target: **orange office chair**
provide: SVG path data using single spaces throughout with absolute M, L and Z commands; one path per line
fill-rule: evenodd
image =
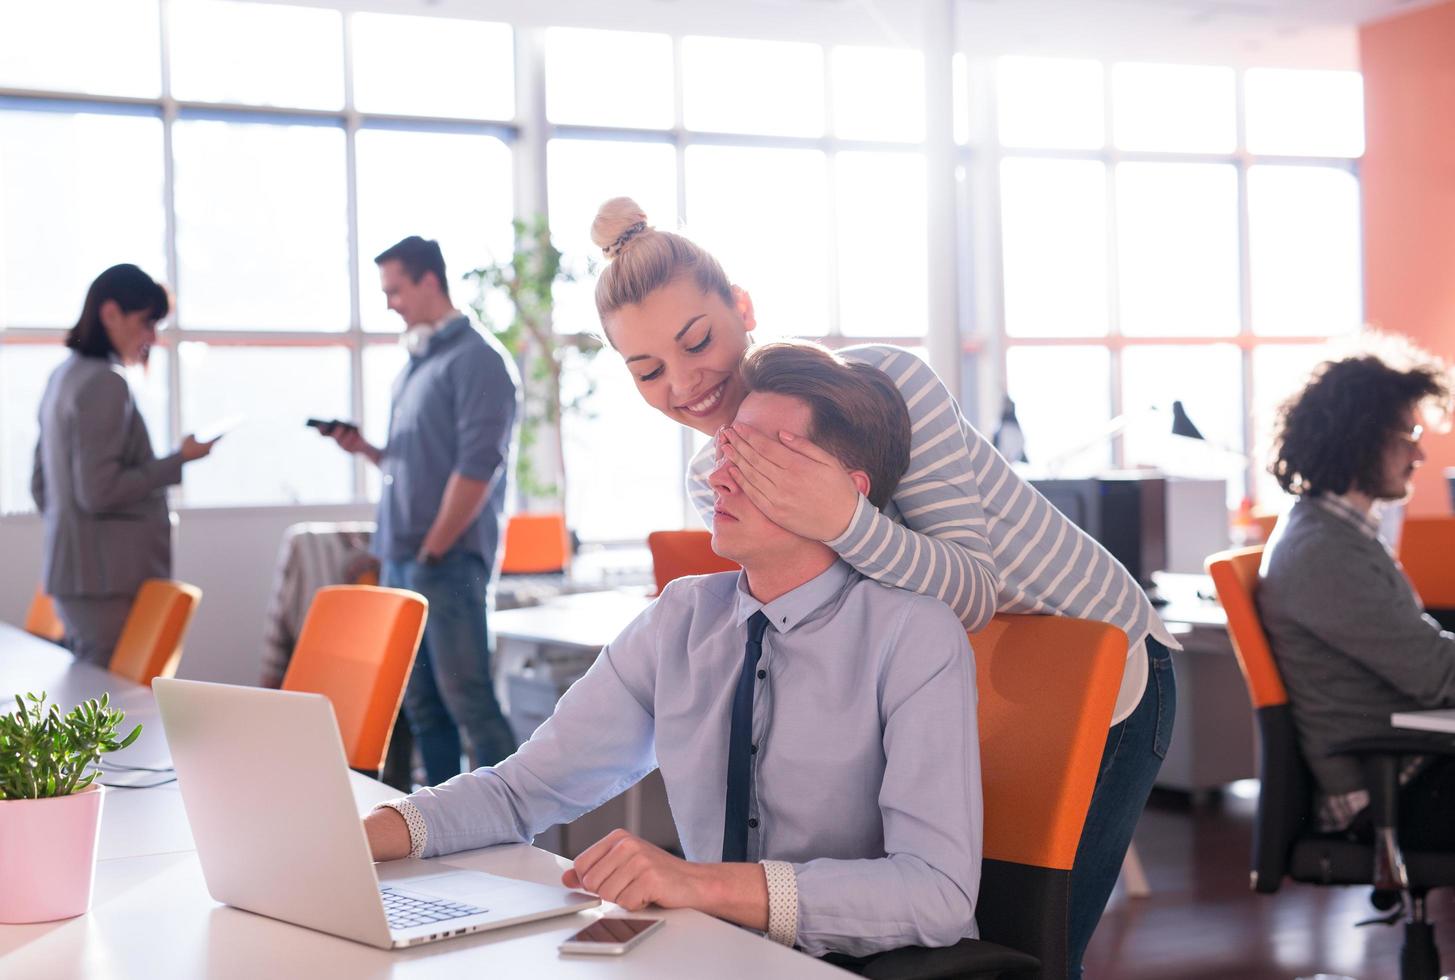
M 1405 519 L 1401 533 L 1398 556 L 1405 573 L 1426 608 L 1438 610 L 1455 610 L 1455 567 L 1451 560 L 1455 553 L 1455 517 L 1409 517 Z
M 996 615 L 982 631 L 969 635 L 976 662 L 979 731 L 984 802 L 984 857 L 976 916 L 982 938 L 942 949 L 905 948 L 874 956 L 861 968 L 864 976 L 887 980 L 939 977 L 988 977 L 1023 974 L 1048 980 L 1066 977 L 1069 949 L 1068 921 L 1070 876 L 1124 670 L 1128 641 L 1125 632 L 1104 623 L 1053 616 Z
M 657 595 L 672 580 L 685 576 L 739 570 L 740 565 L 715 553 L 711 546 L 711 533 L 704 530 L 681 530 L 677 531 L 656 531 L 649 534 L 646 540 L 653 559 L 653 568 Z
M 1331 885 L 1375 885 L 1375 907 L 1392 908 L 1401 892 L 1408 913 L 1400 975 L 1405 980 L 1432 980 L 1440 974 L 1432 927 L 1425 917 L 1425 895 L 1431 887 L 1455 884 L 1455 854 L 1406 851 L 1401 856 L 1397 838 L 1397 773 L 1401 757 L 1430 750 L 1430 742 L 1398 735 L 1349 743 L 1336 751 L 1357 757 L 1363 763 L 1371 796 L 1370 812 L 1378 845 L 1351 840 L 1346 834 L 1320 834 L 1313 829 L 1315 782 L 1299 749 L 1288 695 L 1261 622 L 1255 600 L 1263 547 L 1254 547 L 1216 553 L 1205 562 L 1227 616 L 1228 631 L 1254 707 L 1260 743 L 1259 773 L 1260 789 L 1253 844 L 1251 887 L 1259 893 L 1276 893 L 1285 877 L 1300 883 Z
M 325 694 L 331 701 L 351 768 L 377 774 L 383 766 L 409 674 L 423 634 L 428 605 L 423 596 L 410 591 L 369 586 L 332 586 L 319 589 L 312 601 L 282 685 L 282 690 Z
M 182 642 L 202 594 L 199 588 L 181 581 L 150 579 L 143 582 L 136 596 L 108 665 L 110 671 L 146 686 L 156 677 L 173 677 L 182 655 Z
M 501 574 L 539 574 L 563 572 L 569 562 L 570 546 L 564 515 L 559 513 L 522 513 L 510 516 L 505 529 L 501 569 Z
M 33 635 L 57 644 L 62 642 L 64 635 L 64 626 L 57 613 L 53 601 L 44 591 L 42 586 L 38 585 L 27 613 L 23 628 Z

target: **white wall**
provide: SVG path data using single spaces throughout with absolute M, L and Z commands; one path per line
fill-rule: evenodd
M 253 685 L 258 679 L 263 631 L 263 617 L 271 591 L 274 567 L 283 533 L 289 525 L 302 521 L 337 521 L 372 520 L 371 504 L 351 505 L 200 509 L 179 511 L 174 554 L 174 576 L 199 587 L 204 594 L 186 640 L 178 677 Z M 0 518 L 0 620 L 17 624 L 22 622 L 40 573 L 41 525 L 38 515 Z

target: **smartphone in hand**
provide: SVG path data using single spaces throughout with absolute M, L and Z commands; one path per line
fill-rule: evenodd
M 358 426 L 353 423 L 335 419 L 325 420 L 314 418 L 308 418 L 305 424 L 316 429 L 324 436 L 331 436 L 340 435 L 349 430 L 358 431 Z

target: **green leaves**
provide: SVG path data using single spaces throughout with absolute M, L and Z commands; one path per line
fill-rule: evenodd
M 55 704 L 46 705 L 46 693 L 15 695 L 16 712 L 0 716 L 0 800 L 45 798 L 68 795 L 86 788 L 98 774 L 85 768 L 98 762 L 102 754 L 122 749 L 134 743 L 142 731 L 139 724 L 123 739 L 118 739 L 118 730 L 125 713 L 110 707 L 109 694 L 82 703 L 63 716 Z
M 515 358 L 522 377 L 523 399 L 516 483 L 526 498 L 564 501 L 564 486 L 546 482 L 536 472 L 532 453 L 527 451 L 542 431 L 556 427 L 562 414 L 582 413 L 595 385 L 586 369 L 603 344 L 594 332 L 595 324 L 553 324 L 554 284 L 575 282 L 578 277 L 551 240 L 548 219 L 538 215 L 529 221 L 514 219 L 515 247 L 509 262 L 498 262 L 466 272 L 464 278 L 475 283 L 477 294 L 471 305 L 480 320 Z M 507 325 L 499 322 L 488 313 L 493 295 L 508 299 L 513 317 Z M 554 435 L 556 457 L 562 455 L 558 430 Z M 558 473 L 564 481 L 564 467 L 558 457 Z M 567 375 L 567 390 L 563 391 L 563 375 Z

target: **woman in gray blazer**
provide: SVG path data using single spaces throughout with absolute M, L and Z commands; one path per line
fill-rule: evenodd
M 160 460 L 155 457 L 147 430 L 123 371 L 127 365 L 145 365 L 158 321 L 170 311 L 166 291 L 134 265 L 124 264 L 108 268 L 90 285 L 80 318 L 65 340 L 72 353 L 50 376 L 41 404 L 31 492 L 44 521 L 43 586 L 53 598 L 66 632 L 66 642 L 78 659 L 106 666 L 139 586 L 145 579 L 171 576 L 171 523 L 165 488 L 180 482 L 183 463 L 208 455 L 212 446 L 187 435 L 178 451 Z

